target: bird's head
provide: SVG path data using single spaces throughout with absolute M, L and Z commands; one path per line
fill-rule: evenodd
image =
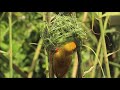
M 76 50 L 76 46 L 75 42 L 69 42 L 64 45 L 63 46 L 64 50 L 69 54 L 71 54 Z

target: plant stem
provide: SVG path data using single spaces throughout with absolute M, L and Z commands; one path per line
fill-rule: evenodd
M 110 64 L 118 68 L 120 68 L 120 64 L 109 61 L 109 65 Z
M 0 30 L 0 49 L 1 47 L 2 39 L 1 32 L 1 28 Z M 1 21 L 5 13 L 6 12 L 3 12 L 0 18 L 0 22 Z
M 77 53 L 75 53 L 75 56 L 73 62 L 74 62 L 73 65 L 72 78 L 76 78 L 77 72 L 78 66 L 77 68 L 78 64 L 78 60 Z
M 102 17 L 101 19 L 100 17 L 99 21 L 101 33 L 102 41 L 102 46 L 104 54 L 105 63 L 107 75 L 107 78 L 110 78 L 111 77 L 110 72 L 108 59 L 107 54 L 106 44 L 105 37 L 105 31 L 106 27 L 103 27 Z M 101 15 L 100 16 L 101 18 Z M 107 26 L 107 25 L 106 24 L 106 26 Z
M 6 12 L 3 12 L 0 18 L 0 22 L 2 20 Z
M 82 62 L 81 55 L 81 51 L 80 46 L 77 51 L 78 61 L 78 67 L 77 76 L 78 78 L 82 78 Z
M 37 59 L 38 59 L 41 48 L 42 47 L 43 39 L 41 38 L 38 43 L 38 45 L 36 49 L 35 54 L 33 58 L 32 64 L 30 68 L 30 71 L 28 75 L 28 78 L 32 78 L 33 74 L 33 71 L 35 67 Z
M 77 74 L 77 78 L 82 78 L 82 65 L 81 52 L 81 48 L 82 44 L 81 46 L 81 40 L 77 39 L 77 35 L 75 34 L 73 34 L 74 40 L 76 44 L 77 48 L 77 53 L 78 61 Z
M 0 50 L 1 48 L 2 39 L 1 32 L 1 28 L 0 30 Z
M 50 50 L 48 53 L 49 53 L 48 57 L 49 55 L 49 78 L 54 78 L 53 65 L 53 56 L 54 52 L 53 54 Z
M 101 66 L 103 63 L 104 54 L 103 56 L 103 50 L 101 50 L 100 55 L 100 60 Z M 101 73 L 101 72 L 100 71 L 100 73 Z
M 46 70 L 46 78 L 49 78 L 49 73 L 48 72 L 49 68 L 48 64 L 49 66 L 48 61 L 48 54 L 46 50 L 45 51 L 45 58 Z
M 102 38 L 100 37 L 97 49 L 95 59 L 94 64 L 94 68 L 92 72 L 92 76 L 90 77 L 94 78 L 95 77 L 95 73 L 97 62 L 98 64 L 98 60 L 97 60 L 100 52 L 101 46 L 101 42 Z
M 10 51 L 10 55 L 9 53 L 10 57 L 9 55 L 10 61 L 9 65 L 10 71 L 10 78 L 14 77 L 13 76 L 13 71 L 12 58 L 12 12 L 9 12 L 8 14 L 9 26 L 9 41 L 10 39 L 9 43 Z
M 88 15 L 88 12 L 84 12 L 83 18 L 82 22 L 85 23 L 87 19 Z
M 101 64 L 99 59 L 96 54 L 94 50 L 88 46 L 84 45 L 81 45 L 88 48 L 94 53 L 97 58 L 99 64 L 103 75 L 104 78 L 105 76 L 105 75 Z

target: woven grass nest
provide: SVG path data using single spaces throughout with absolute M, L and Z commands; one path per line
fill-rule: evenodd
M 86 38 L 86 33 L 84 29 L 82 28 L 81 23 L 81 22 L 77 20 L 77 18 L 70 16 L 62 16 L 58 15 L 50 22 L 52 23 L 48 26 L 47 31 L 46 29 L 43 35 L 42 34 L 44 41 L 44 45 L 49 49 L 57 47 L 61 45 L 70 41 L 73 41 L 74 39 L 73 35 L 76 34 L 78 39 L 81 39 L 79 40 Z

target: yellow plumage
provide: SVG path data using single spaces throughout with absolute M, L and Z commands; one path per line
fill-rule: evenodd
M 71 55 L 72 55 L 73 52 L 76 48 L 76 44 L 74 42 L 70 42 L 58 48 L 57 49 L 53 57 L 53 67 L 54 73 L 57 77 L 61 78 L 64 77 L 68 70 L 70 66 L 72 59 Z

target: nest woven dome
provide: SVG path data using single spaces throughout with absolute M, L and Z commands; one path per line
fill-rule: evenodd
M 56 47 L 62 45 L 64 43 L 71 41 L 73 41 L 73 34 L 77 34 L 77 38 L 81 39 L 86 38 L 86 34 L 85 30 L 82 29 L 81 22 L 77 20 L 77 18 L 69 16 L 64 16 L 56 15 L 54 19 L 55 20 L 52 20 L 50 25 L 48 26 L 48 30 L 44 32 L 47 32 L 43 34 L 44 38 L 44 43 L 48 49 L 49 48 Z

